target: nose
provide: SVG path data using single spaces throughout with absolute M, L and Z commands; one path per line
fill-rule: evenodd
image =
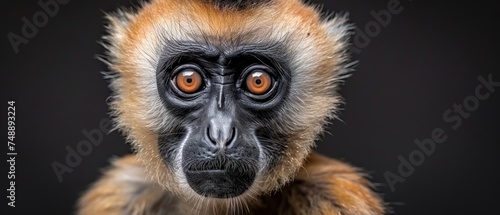
M 208 140 L 214 147 L 219 148 L 228 148 L 232 147 L 233 143 L 235 140 L 237 135 L 237 131 L 231 120 L 227 118 L 214 118 L 210 120 L 210 121 L 207 127 L 206 134 Z

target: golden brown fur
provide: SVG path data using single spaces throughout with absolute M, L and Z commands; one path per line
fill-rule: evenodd
M 192 215 L 240 214 L 279 215 L 372 215 L 383 214 L 384 210 L 379 198 L 370 189 L 370 183 L 355 169 L 341 162 L 313 153 L 307 160 L 304 166 L 293 181 L 282 188 L 277 192 L 260 196 L 247 203 L 234 203 L 228 206 L 219 205 L 215 202 L 206 203 L 185 201 L 164 191 L 154 183 L 148 182 L 142 164 L 133 156 L 128 156 L 114 162 L 112 167 L 105 175 L 80 201 L 81 209 L 78 213 L 82 215 L 105 214 L 109 215 L 128 214 L 145 214 L 158 215 L 162 214 L 175 215 L 187 214 Z
M 243 9 L 236 9 L 215 7 L 207 1 L 195 0 L 154 0 L 146 4 L 136 13 L 119 12 L 108 17 L 110 35 L 105 38 L 108 42 L 109 67 L 119 76 L 113 79 L 111 86 L 115 92 L 112 108 L 117 126 L 124 132 L 134 148 L 136 155 L 117 160 L 105 174 L 79 201 L 79 214 L 172 214 L 313 214 L 376 215 L 385 213 L 381 201 L 370 189 L 370 184 L 354 169 L 346 164 L 311 153 L 314 142 L 329 119 L 333 117 L 341 98 L 336 93 L 336 86 L 346 68 L 347 59 L 345 51 L 350 27 L 341 15 L 327 21 L 320 17 L 316 9 L 297 0 L 276 0 Z M 166 39 L 185 39 L 224 46 L 259 41 L 284 43 L 294 72 L 290 97 L 300 98 L 279 118 L 286 122 L 268 121 L 277 128 L 285 127 L 295 133 L 286 138 L 288 146 L 283 159 L 270 173 L 263 176 L 242 196 L 228 200 L 205 200 L 193 193 L 180 175 L 179 165 L 175 168 L 167 167 L 161 160 L 157 144 L 159 129 L 171 126 L 169 114 L 160 103 L 155 83 L 155 71 L 162 48 L 166 45 Z

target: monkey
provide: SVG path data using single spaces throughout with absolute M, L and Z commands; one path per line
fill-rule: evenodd
M 114 160 L 103 172 L 101 177 L 82 194 L 75 209 L 78 215 L 110 214 L 153 215 L 214 215 L 218 214 L 239 215 L 379 215 L 387 213 L 385 204 L 364 172 L 348 163 L 321 155 L 314 149 L 325 128 L 337 115 L 343 100 L 338 91 L 340 85 L 353 68 L 348 49 L 353 27 L 348 20 L 347 14 L 336 13 L 326 16 L 316 6 L 297 0 L 153 0 L 143 3 L 134 10 L 121 9 L 107 15 L 107 34 L 103 38 L 106 51 L 104 61 L 111 71 L 106 74 L 112 91 L 109 104 L 116 128 L 124 134 L 134 153 Z

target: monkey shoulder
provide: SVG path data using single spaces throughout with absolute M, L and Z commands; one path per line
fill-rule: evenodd
M 293 214 L 300 215 L 304 214 L 349 215 L 380 215 L 384 214 L 384 207 L 382 202 L 378 195 L 372 191 L 372 185 L 359 170 L 345 163 L 313 153 L 306 162 L 304 166 L 293 181 L 283 189 L 281 195 L 280 214 Z
M 175 215 L 179 214 L 176 206 L 177 199 L 157 185 L 148 181 L 144 172 L 145 170 L 135 156 L 131 155 L 114 160 L 112 163 L 104 172 L 101 178 L 91 186 L 89 190 L 79 199 L 78 206 L 78 215 L 87 215 L 104 214 L 108 215 L 129 214 L 149 214 L 153 215 L 158 214 L 164 214 Z

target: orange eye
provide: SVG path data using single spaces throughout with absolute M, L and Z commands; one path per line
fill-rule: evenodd
M 250 92 L 254 94 L 259 95 L 266 93 L 270 90 L 272 82 L 270 75 L 262 70 L 256 70 L 252 72 L 247 76 L 246 80 L 246 84 L 247 88 Z
M 202 84 L 202 79 L 201 75 L 197 72 L 193 70 L 189 69 L 186 69 L 178 74 L 175 78 L 175 83 L 178 89 L 185 93 L 193 93 L 197 92 L 200 88 Z

